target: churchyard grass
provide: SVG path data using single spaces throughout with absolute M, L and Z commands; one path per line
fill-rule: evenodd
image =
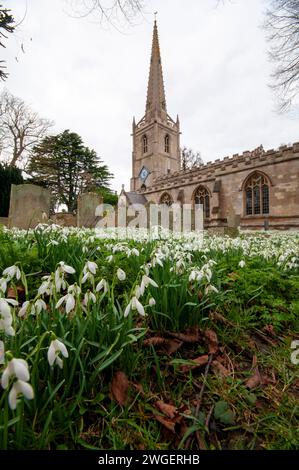
M 294 341 L 299 339 L 299 233 L 266 233 L 242 234 L 237 238 L 205 236 L 202 245 L 199 237 L 191 236 L 180 239 L 162 234 L 153 239 L 144 232 L 98 231 L 44 225 L 28 231 L 0 229 L 0 449 L 296 449 L 299 441 L 299 409 L 298 405 L 299 371 Z

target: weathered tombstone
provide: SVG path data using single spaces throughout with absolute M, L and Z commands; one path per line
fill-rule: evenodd
M 266 219 L 264 221 L 264 230 L 267 231 L 269 230 L 269 221 L 270 220 Z
M 22 229 L 27 229 L 36 227 L 40 223 L 46 222 L 49 218 L 50 206 L 50 194 L 49 190 L 36 185 L 28 184 L 21 185 L 12 185 L 11 192 L 9 214 L 9 228 L 16 227 Z
M 95 214 L 96 213 L 96 209 L 99 205 L 103 203 L 103 197 L 95 193 L 84 193 L 78 196 L 77 217 L 77 227 L 95 228 L 98 218 Z
M 232 237 L 235 237 L 239 235 L 240 217 L 240 215 L 235 213 L 235 212 L 232 207 L 228 212 L 227 219 L 227 227 L 225 230 L 225 234 L 226 234 Z

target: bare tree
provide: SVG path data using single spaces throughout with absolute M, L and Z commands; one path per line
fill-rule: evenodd
M 11 33 L 13 32 L 15 28 L 14 23 L 14 19 L 9 9 L 4 8 L 0 3 L 0 45 L 1 47 L 5 47 L 3 40 L 7 38 L 7 33 Z M 4 80 L 7 78 L 7 74 L 3 69 L 5 68 L 4 61 L 0 59 L 0 80 Z
M 137 16 L 142 13 L 145 4 L 148 0 L 65 0 L 70 6 L 72 13 L 77 17 L 84 17 L 92 15 L 99 18 L 100 22 L 107 21 L 115 26 L 122 20 L 124 20 L 128 23 L 132 23 Z
M 51 121 L 42 118 L 28 106 L 25 103 L 22 99 L 14 96 L 7 91 L 3 91 L 0 97 L 0 156 L 12 167 L 22 163 L 24 168 L 27 158 L 31 149 L 40 142 L 40 141 L 47 133 L 49 129 L 53 124 Z
M 181 150 L 181 168 L 185 171 L 199 166 L 204 163 L 203 162 L 200 152 L 196 151 L 194 151 L 190 148 L 187 148 L 185 145 Z
M 299 90 L 299 0 L 271 0 L 271 5 L 266 14 L 265 28 L 267 32 L 270 45 L 269 51 L 270 57 L 276 65 L 276 67 L 272 75 L 273 81 L 272 87 L 277 93 L 280 111 L 286 110 L 291 104 Z

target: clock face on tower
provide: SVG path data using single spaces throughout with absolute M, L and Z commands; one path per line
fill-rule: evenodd
M 139 176 L 139 178 L 142 180 L 143 184 L 146 180 L 150 173 L 150 172 L 144 165 L 140 171 Z

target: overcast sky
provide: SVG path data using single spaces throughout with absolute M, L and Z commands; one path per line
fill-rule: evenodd
M 181 124 L 182 144 L 200 151 L 205 162 L 255 148 L 263 143 L 265 149 L 275 148 L 284 143 L 299 141 L 298 113 L 276 115 L 273 93 L 268 87 L 272 67 L 267 58 L 267 45 L 264 32 L 261 27 L 267 0 L 227 0 L 216 8 L 217 0 L 147 0 L 147 8 L 143 18 L 139 17 L 135 25 L 120 32 L 107 24 L 100 24 L 95 17 L 74 18 L 69 15 L 70 9 L 66 0 L 3 0 L 5 6 L 11 8 L 18 21 L 23 17 L 27 7 L 26 16 L 18 31 L 6 41 L 7 49 L 1 51 L 1 58 L 6 59 L 10 75 L 5 84 L 0 83 L 0 91 L 4 87 L 30 104 L 41 116 L 55 120 L 55 133 L 68 129 L 79 133 L 87 146 L 95 149 L 108 165 L 115 177 L 112 183 L 113 189 L 119 191 L 123 182 L 128 190 L 131 173 L 131 126 L 133 115 L 139 120 L 144 114 L 152 37 L 153 12 L 158 10 L 158 24 L 168 112 L 174 119 L 179 113 Z M 20 51 L 22 43 L 25 53 Z

